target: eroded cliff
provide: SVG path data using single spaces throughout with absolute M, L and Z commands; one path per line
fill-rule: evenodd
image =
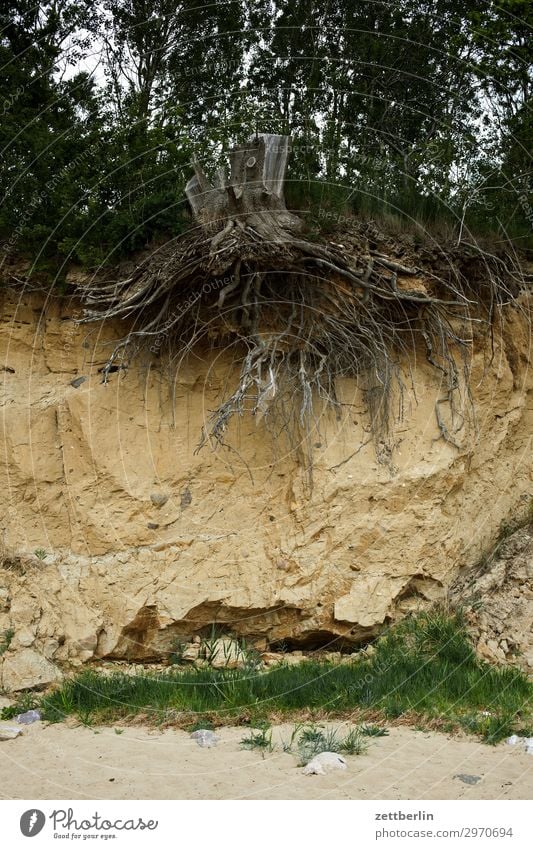
M 444 598 L 462 568 L 471 566 L 496 536 L 500 524 L 531 496 L 532 379 L 528 366 L 531 343 L 527 297 L 504 308 L 495 324 L 492 351 L 474 346 L 471 377 L 475 418 L 467 406 L 458 449 L 440 438 L 434 406 L 442 394 L 437 373 L 427 365 L 423 352 L 411 362 L 413 388 L 407 392 L 388 441 L 376 447 L 370 438 L 364 396 L 355 384 L 345 380 L 340 388 L 343 405 L 339 422 L 329 413 L 318 417 L 313 443 L 313 484 L 297 441 L 276 437 L 276 425 L 258 416 L 241 417 L 228 436 L 229 450 L 196 449 L 204 420 L 236 373 L 234 348 L 194 351 L 172 371 L 156 358 L 113 373 L 105 386 L 100 371 L 111 342 L 124 332 L 112 323 L 88 328 L 74 324 L 80 307 L 70 299 L 8 293 L 3 296 L 1 325 L 2 453 L 0 464 L 4 564 L 0 574 L 0 632 L 10 635 L 0 660 L 3 688 L 11 690 L 48 683 L 73 666 L 98 658 L 158 659 L 167 656 L 177 641 L 219 625 L 222 630 L 270 645 L 284 641 L 294 646 L 353 645 L 377 633 L 385 623 L 406 612 Z

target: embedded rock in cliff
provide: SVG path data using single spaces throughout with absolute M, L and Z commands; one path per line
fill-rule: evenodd
M 388 442 L 376 447 L 369 437 L 366 401 L 357 385 L 349 380 L 338 381 L 341 421 L 324 412 L 311 439 L 314 445 L 313 488 L 298 444 L 282 438 L 282 423 L 245 416 L 232 423 L 227 440 L 232 449 L 196 451 L 202 426 L 235 376 L 233 349 L 196 351 L 174 373 L 158 358 L 109 374 L 106 386 L 100 372 L 112 341 L 124 333 L 114 322 L 88 329 L 71 322 L 81 311 L 72 300 L 4 295 L 1 333 L 3 450 L 0 459 L 4 567 L 0 573 L 0 635 L 10 633 L 9 646 L 0 657 L 5 689 L 13 688 L 14 663 L 29 669 L 28 652 L 41 658 L 47 671 L 22 677 L 27 687 L 53 673 L 97 658 L 162 659 L 195 634 L 207 636 L 213 632 L 310 648 L 355 644 L 377 633 L 386 622 L 445 597 L 458 573 L 478 560 L 502 522 L 531 491 L 531 451 L 532 413 L 527 301 L 506 308 L 495 328 L 493 356 L 474 351 L 471 382 L 477 416 L 465 416 L 458 449 L 441 439 L 435 420 L 435 401 L 442 398 L 438 377 L 421 352 L 413 367 L 414 388 L 403 397 L 403 417 L 394 423 Z
M 42 687 L 61 680 L 62 675 L 60 670 L 37 651 L 28 648 L 24 648 L 17 652 L 8 652 L 4 657 L 2 665 L 2 687 L 9 692 L 15 692 L 38 687 Z

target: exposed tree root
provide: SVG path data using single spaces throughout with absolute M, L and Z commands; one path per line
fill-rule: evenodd
M 143 346 L 157 355 L 166 349 L 179 359 L 202 339 L 218 345 L 237 339 L 243 352 L 238 386 L 211 414 L 199 443 L 223 443 L 230 420 L 245 413 L 295 426 L 303 433 L 311 431 L 317 402 L 339 410 L 335 381 L 340 377 L 358 377 L 365 388 L 372 433 L 377 440 L 383 439 L 389 426 L 391 397 L 403 392 L 400 364 L 422 342 L 428 362 L 443 375 L 444 393 L 434 408 L 441 437 L 455 447 L 462 420 L 454 405 L 462 367 L 468 387 L 467 366 L 472 320 L 491 323 L 493 305 L 512 296 L 506 282 L 513 270 L 503 269 L 499 258 L 484 258 L 489 269 L 484 300 L 471 292 L 471 284 L 453 273 L 441 278 L 371 247 L 369 240 L 355 256 L 331 243 L 317 243 L 304 236 L 301 221 L 285 209 L 282 194 L 284 169 L 282 136 L 259 137 L 233 152 L 231 178 L 212 188 L 198 165 L 187 191 L 199 227 L 160 248 L 125 279 L 85 290 L 85 322 L 115 318 L 135 320 L 126 338 L 119 340 L 103 371 L 105 381 L 112 366 L 126 363 Z M 446 424 L 440 407 L 446 402 L 451 409 L 451 424 Z M 272 153 L 274 138 L 282 154 Z

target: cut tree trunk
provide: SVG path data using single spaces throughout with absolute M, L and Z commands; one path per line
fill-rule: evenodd
M 289 137 L 265 133 L 254 137 L 247 143 L 234 148 L 230 155 L 231 169 L 229 181 L 223 171 L 219 169 L 215 186 L 211 186 L 199 163 L 194 163 L 195 174 L 186 185 L 186 194 L 197 222 L 210 230 L 215 229 L 220 234 L 228 235 L 234 227 L 248 228 L 264 239 L 274 241 L 290 239 L 290 234 L 298 232 L 302 226 L 301 219 L 287 211 L 284 200 L 284 183 L 288 159 Z

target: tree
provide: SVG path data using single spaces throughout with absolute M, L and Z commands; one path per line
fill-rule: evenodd
M 66 80 L 59 77 L 60 68 L 73 61 L 84 46 L 84 39 L 76 35 L 87 20 L 88 4 L 63 0 L 51 0 L 38 6 L 28 0 L 11 0 L 1 8 L 0 60 L 4 70 L 1 83 L 2 121 L 0 125 L 0 145 L 2 153 L 0 230 L 11 247 L 41 249 L 52 253 L 57 242 L 55 233 L 58 217 L 67 213 L 73 202 L 83 194 L 92 149 L 98 136 L 98 105 L 94 84 L 83 70 Z
M 259 130 L 293 137 L 286 187 L 289 206 L 319 216 L 323 206 L 342 214 L 346 208 L 378 215 L 388 211 L 423 221 L 440 216 L 456 219 L 458 233 L 471 226 L 503 229 L 526 241 L 530 218 L 531 66 L 527 38 L 532 20 L 526 0 L 406 0 L 401 4 L 360 0 L 229 0 L 200 6 L 191 0 L 103 0 L 95 5 L 86 0 L 47 0 L 38 7 L 26 0 L 7 0 L 1 11 L 0 57 L 5 71 L 0 87 L 3 109 L 0 139 L 4 155 L 0 186 L 4 199 L 0 231 L 6 243 L 59 255 L 94 266 L 178 234 L 188 225 L 183 193 L 193 155 L 212 178 L 229 148 Z M 102 69 L 94 77 L 86 70 L 90 54 L 100 52 Z

